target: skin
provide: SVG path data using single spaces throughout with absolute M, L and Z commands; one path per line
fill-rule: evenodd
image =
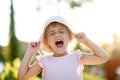
M 69 42 L 70 41 L 67 29 L 65 28 L 67 27 L 61 27 L 57 26 L 53 27 L 51 25 L 49 29 L 48 27 L 47 33 L 48 31 L 47 36 L 48 43 L 52 49 L 54 53 L 53 55 L 54 57 L 58 57 L 66 55 L 67 53 L 66 49 Z M 61 48 L 57 48 L 57 45 L 56 47 L 55 42 L 58 40 L 62 40 L 64 43 L 63 47 Z
M 55 27 L 51 27 L 45 32 L 49 32 L 47 34 L 47 38 L 49 46 L 51 47 L 54 53 L 53 55 L 54 57 L 58 57 L 63 56 L 68 54 L 66 50 L 67 46 L 70 41 L 67 28 L 59 26 L 53 26 Z M 91 50 L 92 54 L 87 54 L 83 52 L 83 54 L 81 58 L 80 58 L 82 63 L 85 64 L 91 65 L 100 64 L 104 63 L 109 60 L 109 57 L 103 49 L 102 49 L 89 39 L 87 37 L 85 33 L 81 32 L 82 33 L 77 33 L 73 34 L 75 39 L 79 42 L 82 43 L 87 46 Z M 41 43 L 41 41 L 37 42 L 31 42 L 28 47 L 24 56 L 18 72 L 18 79 L 21 80 L 25 80 L 35 75 L 36 75 L 42 71 L 42 67 L 39 66 L 37 60 L 34 64 L 30 65 L 29 65 L 32 58 L 39 48 Z M 59 40 L 63 40 L 64 44 L 65 45 L 61 48 L 57 48 L 55 44 L 55 41 L 61 39 Z

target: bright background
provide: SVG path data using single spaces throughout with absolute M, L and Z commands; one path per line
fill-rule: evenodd
M 112 36 L 113 34 L 117 34 L 120 35 L 120 32 L 118 28 L 120 27 L 120 0 L 93 0 L 93 2 L 91 3 L 86 3 L 81 7 L 80 7 L 73 9 L 70 8 L 68 3 L 65 3 L 67 2 L 63 0 L 58 4 L 57 5 L 57 0 L 42 0 L 44 1 L 38 0 L 14 0 L 15 21 L 16 35 L 19 40 L 27 42 L 33 41 L 37 41 L 39 38 L 41 34 L 41 32 L 43 28 L 44 23 L 48 17 L 55 15 L 60 15 L 64 17 L 68 22 L 73 32 L 85 32 L 88 36 L 88 37 L 94 41 L 99 42 L 104 42 L 111 43 L 113 42 L 113 38 Z M 8 38 L 9 30 L 9 20 L 10 8 L 9 10 L 10 5 L 10 1 L 8 0 L 0 0 L 0 45 L 5 46 L 8 44 L 9 36 Z

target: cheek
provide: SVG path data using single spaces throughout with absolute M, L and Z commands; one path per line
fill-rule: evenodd
M 70 40 L 70 36 L 67 34 L 64 35 L 65 40 L 69 41 Z
M 53 44 L 53 40 L 54 42 L 53 38 L 49 38 L 49 36 L 47 40 L 49 45 Z

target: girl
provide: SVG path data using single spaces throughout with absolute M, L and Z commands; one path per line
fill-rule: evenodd
M 25 80 L 35 75 L 36 75 L 42 71 L 42 76 L 43 80 L 83 80 L 82 78 L 82 74 L 84 67 L 83 65 L 95 65 L 104 63 L 109 60 L 109 57 L 103 49 L 102 49 L 89 39 L 87 37 L 84 32 L 80 33 L 73 33 L 68 26 L 68 25 L 65 20 L 61 17 L 57 16 L 53 16 L 47 20 L 44 27 L 45 27 L 41 40 L 37 42 L 31 42 L 28 47 L 24 56 L 18 72 L 18 79 L 21 80 Z M 68 53 L 67 50 L 66 50 L 69 43 L 74 37 L 77 41 L 82 43 L 87 46 L 91 50 L 92 54 L 86 54 L 85 52 L 81 52 L 80 50 L 75 51 L 71 53 Z M 37 52 L 41 45 L 42 45 L 42 49 L 54 54 L 46 56 L 37 56 L 37 60 L 33 64 L 29 66 L 30 63 L 34 54 Z

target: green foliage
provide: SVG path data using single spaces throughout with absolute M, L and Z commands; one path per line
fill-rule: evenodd
M 80 7 L 85 3 L 89 2 L 93 2 L 93 0 L 70 0 L 70 3 L 69 4 L 72 9 L 76 7 Z
M 120 36 L 119 36 L 115 34 L 113 34 L 114 41 L 113 44 L 108 44 L 104 43 L 102 46 L 105 51 L 112 57 L 110 58 L 117 58 L 118 57 L 119 59 L 120 55 L 119 52 L 120 54 Z
M 76 0 L 71 0 L 70 3 L 70 7 L 72 8 L 76 7 L 80 7 L 82 4 L 78 2 L 74 1 Z
M 107 79 L 99 76 L 100 75 L 95 75 L 88 73 L 84 72 L 83 75 L 83 80 L 105 80 Z
M 90 53 L 90 50 L 86 47 L 78 42 L 77 42 L 75 46 L 73 47 L 73 51 L 78 50 L 88 53 Z
M 112 57 L 113 55 L 116 59 L 116 57 L 120 57 L 120 53 L 119 55 L 120 51 L 120 36 L 114 34 L 113 36 L 114 38 L 113 48 L 114 47 L 112 51 Z
M 9 37 L 10 37 L 9 41 L 8 48 L 6 56 L 6 60 L 10 61 L 10 62 L 14 60 L 18 55 L 19 49 L 20 49 L 19 46 L 19 42 L 17 38 L 16 39 L 15 30 L 14 16 L 14 11 L 13 4 L 12 0 L 11 0 L 11 4 L 10 9 L 11 10 L 10 17 L 10 26 Z
M 0 75 L 0 80 L 18 80 L 17 77 L 18 69 L 20 64 L 20 60 L 21 59 L 17 58 L 12 62 L 12 65 L 10 62 L 6 62 L 5 65 L 5 69 L 3 73 L 1 74 Z M 38 77 L 34 76 L 35 77 L 28 79 L 31 80 L 42 80 Z
M 73 51 L 80 49 L 82 49 L 81 45 L 79 44 L 81 43 L 75 43 L 77 44 L 73 47 Z
M 5 65 L 5 69 L 3 73 L 1 75 L 0 80 L 17 80 L 17 76 L 18 68 L 20 63 L 20 59 L 18 58 L 16 58 L 12 63 L 12 65 L 10 62 L 6 62 Z

